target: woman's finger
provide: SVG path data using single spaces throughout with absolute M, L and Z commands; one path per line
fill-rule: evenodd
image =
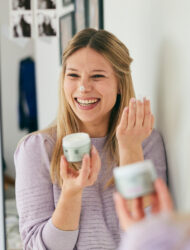
M 119 124 L 119 128 L 122 130 L 125 130 L 127 127 L 128 123 L 128 119 L 129 107 L 125 107 L 122 113 L 121 119 Z
M 144 114 L 147 115 L 151 113 L 151 111 L 150 100 L 147 100 L 145 97 L 144 99 Z
M 160 178 L 158 178 L 155 182 L 155 188 L 158 198 L 159 206 L 161 211 L 159 212 L 169 212 L 173 211 L 173 202 L 171 196 L 167 187 L 163 180 Z
M 150 113 L 148 115 L 147 113 L 144 117 L 144 120 L 143 127 L 148 130 L 150 129 L 151 131 L 152 125 L 151 121 L 152 123 L 152 114 Z
M 60 174 L 63 179 L 66 178 L 67 178 L 68 163 L 64 155 L 61 156 L 60 167 Z
M 151 200 L 151 211 L 154 215 L 155 214 L 159 213 L 160 209 L 158 200 L 158 196 L 155 192 L 153 195 L 152 193 Z
M 116 193 L 113 194 L 113 197 L 115 204 L 116 211 L 119 219 L 120 225 L 123 230 L 126 230 L 128 226 L 132 225 L 131 224 L 131 220 L 132 220 L 130 212 L 127 207 L 126 202 L 121 196 L 120 194 L 116 192 Z
M 137 128 L 141 128 L 143 124 L 144 118 L 144 103 L 143 103 L 139 100 L 137 100 L 136 105 L 136 120 L 135 127 Z
M 144 99 L 144 116 L 143 127 L 148 129 L 150 127 L 151 129 L 151 114 L 150 101 L 145 98 Z
M 137 221 L 143 218 L 144 218 L 144 209 L 142 197 L 134 199 L 133 199 L 131 204 L 131 208 L 133 219 Z
M 80 185 L 85 186 L 89 177 L 90 171 L 90 156 L 87 154 L 86 153 L 83 157 L 81 169 L 79 171 L 78 182 L 79 180 Z
M 129 104 L 129 109 L 128 120 L 128 124 L 127 128 L 130 129 L 131 129 L 135 126 L 136 114 L 136 100 L 135 98 L 131 98 Z

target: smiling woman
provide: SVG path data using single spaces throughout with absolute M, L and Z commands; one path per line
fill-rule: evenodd
M 114 71 L 111 65 L 101 54 L 97 52 L 91 48 L 88 47 L 80 49 L 68 58 L 66 65 L 65 77 L 64 82 L 64 90 L 66 99 L 75 114 L 76 114 L 80 121 L 80 123 L 83 128 L 87 132 L 93 137 L 105 136 L 107 132 L 111 111 L 115 104 L 119 91 L 116 77 L 114 75 Z M 83 91 L 79 91 L 82 86 Z
M 24 249 L 56 249 L 81 250 L 94 249 L 115 250 L 120 242 L 120 230 L 112 196 L 115 189 L 112 171 L 114 167 L 150 158 L 154 163 L 158 176 L 166 180 L 166 164 L 164 146 L 161 137 L 157 131 L 153 130 L 154 118 L 151 112 L 150 103 L 145 97 L 143 101 L 136 100 L 133 87 L 130 70 L 131 59 L 128 50 L 123 43 L 112 34 L 104 30 L 85 29 L 75 35 L 64 52 L 63 57 L 62 75 L 60 83 L 59 96 L 59 105 L 57 119 L 55 125 L 45 130 L 36 132 L 27 136 L 18 146 L 15 153 L 16 179 L 16 192 L 17 206 L 20 219 L 20 231 Z M 89 155 L 84 155 L 79 171 L 74 170 L 63 155 L 62 142 L 63 137 L 74 132 L 87 132 L 91 138 L 92 147 Z

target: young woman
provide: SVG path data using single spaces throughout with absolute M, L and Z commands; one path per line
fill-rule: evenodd
M 141 101 L 135 99 L 130 70 L 131 59 L 127 47 L 112 34 L 104 30 L 85 29 L 74 36 L 63 53 L 63 61 L 62 74 L 59 93 L 59 106 L 56 124 L 46 130 L 37 132 L 26 137 L 19 145 L 15 153 L 16 179 L 16 192 L 17 206 L 20 219 L 20 231 L 24 249 L 35 249 L 68 250 L 75 249 L 79 250 L 92 249 L 116 249 L 120 241 L 120 232 L 119 225 L 112 196 L 114 188 L 112 171 L 113 167 L 146 159 L 150 159 L 154 162 L 158 174 L 161 178 L 166 179 L 166 166 L 164 146 L 161 137 L 157 131 L 153 130 L 154 119 L 150 107 L 150 101 L 145 99 Z M 79 131 L 88 133 L 91 137 L 92 147 L 90 155 L 85 155 L 81 164 L 81 169 L 77 171 L 68 164 L 62 150 L 62 139 L 65 135 Z

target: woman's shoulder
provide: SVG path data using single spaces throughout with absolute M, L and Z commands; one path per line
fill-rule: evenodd
M 25 180 L 23 180 L 23 178 L 25 179 L 29 182 L 33 181 L 33 178 L 37 178 L 36 175 L 40 181 L 47 179 L 50 184 L 50 174 L 49 174 L 52 155 L 54 147 L 54 140 L 49 134 L 42 132 L 35 132 L 30 134 L 29 134 L 22 138 L 17 147 L 14 154 L 14 162 L 17 175 L 19 178 L 17 176 L 17 181 L 18 183 L 23 182 L 24 184 Z M 19 179 L 20 177 L 20 181 L 18 181 Z M 29 176 L 30 178 L 27 177 Z
M 19 142 L 15 151 L 15 155 L 16 154 L 21 151 L 30 152 L 34 153 L 34 152 L 38 153 L 42 153 L 42 151 L 46 151 L 49 154 L 51 154 L 56 140 L 55 136 L 47 132 L 33 132 L 23 137 Z

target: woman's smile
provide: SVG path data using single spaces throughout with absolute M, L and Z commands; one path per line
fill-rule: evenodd
M 100 98 L 74 98 L 76 104 L 79 109 L 86 110 L 90 110 L 96 107 L 100 101 Z

